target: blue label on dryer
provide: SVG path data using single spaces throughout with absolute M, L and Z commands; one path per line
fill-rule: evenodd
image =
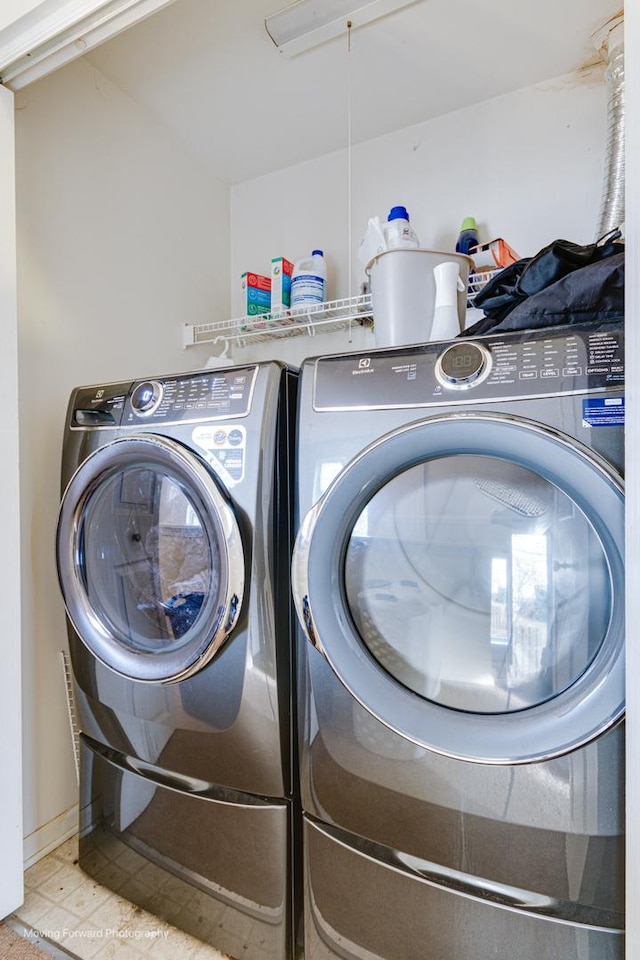
M 591 398 L 583 400 L 583 425 L 592 427 L 609 426 L 624 426 L 624 397 L 603 397 L 601 398 Z

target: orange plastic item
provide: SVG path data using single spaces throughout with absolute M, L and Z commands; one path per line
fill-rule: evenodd
M 488 242 L 478 245 L 470 249 L 471 255 L 486 252 L 490 252 L 497 267 L 503 268 L 521 259 L 514 249 L 502 238 L 498 238 Z

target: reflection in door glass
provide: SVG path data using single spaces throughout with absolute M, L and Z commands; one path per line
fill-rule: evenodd
M 180 645 L 183 637 L 196 625 L 206 599 L 217 596 L 220 587 L 218 542 L 213 541 L 186 487 L 178 478 L 150 467 L 137 466 L 120 470 L 102 483 L 89 498 L 83 512 L 79 541 L 79 553 L 86 592 L 93 611 L 115 639 L 131 648 L 147 652 L 159 652 Z
M 393 677 L 422 696 L 448 707 L 483 713 L 518 711 L 557 695 L 581 675 L 599 650 L 608 628 L 612 602 L 609 570 L 602 544 L 584 513 L 563 491 L 523 466 L 489 457 L 458 455 L 429 460 L 394 477 L 370 500 L 354 526 L 345 556 L 345 585 L 348 608 L 368 650 Z

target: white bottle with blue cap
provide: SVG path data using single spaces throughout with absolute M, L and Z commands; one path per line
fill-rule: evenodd
M 405 206 L 393 206 L 390 211 L 384 229 L 387 249 L 402 248 L 419 248 L 419 242 L 418 237 L 411 225 L 409 215 Z
M 327 279 L 326 264 L 322 250 L 317 249 L 312 251 L 311 257 L 304 258 L 296 262 L 292 273 L 291 292 L 290 308 L 318 305 L 326 301 L 326 283 Z

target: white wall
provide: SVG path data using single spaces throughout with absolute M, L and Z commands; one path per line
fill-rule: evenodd
M 580 243 L 593 241 L 600 207 L 606 127 L 606 96 L 600 68 L 580 75 L 567 76 L 494 99 L 356 146 L 351 151 L 351 208 L 349 212 L 349 161 L 347 149 L 232 188 L 231 298 L 235 315 L 240 314 L 239 278 L 244 270 L 268 271 L 271 257 L 283 255 L 294 261 L 320 246 L 325 252 L 329 273 L 329 299 L 356 295 L 364 275 L 355 255 L 370 216 L 385 217 L 393 204 L 406 205 L 423 247 L 453 250 L 462 218 L 475 216 L 483 241 L 502 236 L 522 256 L 530 256 L 559 236 Z M 374 340 L 368 332 L 358 331 L 349 345 L 346 332 L 288 341 L 281 350 L 291 362 L 299 362 L 306 355 L 370 346 Z M 237 359 L 274 355 L 274 343 L 262 343 L 234 351 Z
M 84 61 L 78 61 L 16 95 L 19 343 L 23 576 L 25 853 L 29 860 L 73 826 L 69 811 L 78 800 L 59 653 L 66 643 L 63 609 L 55 575 L 54 550 L 63 421 L 69 392 L 75 385 L 179 371 L 204 364 L 208 349 L 182 350 L 180 327 L 183 322 L 203 323 L 229 316 L 229 191 L 189 158 L 169 135 Z

